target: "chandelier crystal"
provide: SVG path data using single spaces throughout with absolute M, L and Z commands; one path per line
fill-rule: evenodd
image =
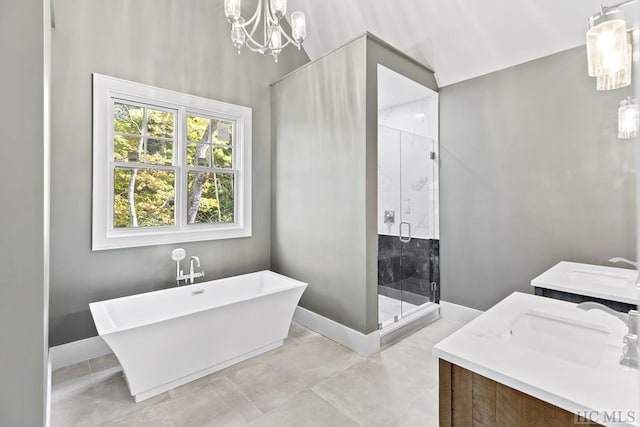
M 241 16 L 241 0 L 224 0 L 224 13 L 231 26 L 231 39 L 239 54 L 243 46 L 254 52 L 260 53 L 264 55 L 272 55 L 277 63 L 278 57 L 284 48 L 291 44 L 300 49 L 306 37 L 306 21 L 304 13 L 298 11 L 291 13 L 291 36 L 284 31 L 280 23 L 287 13 L 287 0 L 258 0 L 258 4 L 253 15 L 248 21 Z M 262 39 L 256 34 L 262 32 Z

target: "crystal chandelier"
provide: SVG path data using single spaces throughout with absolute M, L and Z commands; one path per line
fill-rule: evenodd
M 241 49 L 245 45 L 249 50 L 266 55 L 272 55 L 277 63 L 278 56 L 287 45 L 291 44 L 300 49 L 306 36 L 306 23 L 304 13 L 298 11 L 291 13 L 291 37 L 284 31 L 280 24 L 287 11 L 287 0 L 258 0 L 258 4 L 255 12 L 249 20 L 245 20 L 241 15 L 241 0 L 224 0 L 224 10 L 226 18 L 231 24 L 231 39 L 239 54 Z M 262 43 L 255 39 L 262 19 Z
M 634 97 L 628 97 L 621 101 L 618 113 L 618 137 L 622 139 L 628 139 L 637 137 L 640 132 L 640 107 Z
M 611 7 L 601 6 L 601 11 L 588 19 L 588 30 L 586 34 L 588 65 L 589 75 L 597 78 L 597 90 L 610 90 L 628 86 L 631 82 L 632 68 L 632 41 L 627 29 L 624 14 L 620 7 L 633 3 L 637 0 L 630 0 Z

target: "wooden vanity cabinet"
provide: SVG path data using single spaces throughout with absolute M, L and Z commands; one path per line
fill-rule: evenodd
M 440 427 L 545 427 L 596 426 L 601 424 L 591 423 L 584 419 L 580 419 L 577 415 L 458 366 L 440 358 L 439 363 L 439 411 Z

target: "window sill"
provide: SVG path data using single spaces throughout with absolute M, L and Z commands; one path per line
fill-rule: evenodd
M 109 232 L 105 238 L 98 238 L 93 235 L 92 244 L 92 250 L 95 251 L 135 247 L 203 241 L 219 240 L 252 237 L 251 228 L 247 226 L 241 226 L 237 224 L 231 224 L 227 225 L 222 225 L 212 228 L 201 226 L 196 226 L 188 230 L 184 230 L 176 229 L 164 231 L 160 231 L 156 228 L 152 230 L 126 230 Z

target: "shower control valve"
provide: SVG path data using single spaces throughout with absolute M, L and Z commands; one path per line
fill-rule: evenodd
M 395 222 L 395 211 L 391 210 L 387 210 L 384 214 L 384 223 L 387 224 L 394 224 Z

